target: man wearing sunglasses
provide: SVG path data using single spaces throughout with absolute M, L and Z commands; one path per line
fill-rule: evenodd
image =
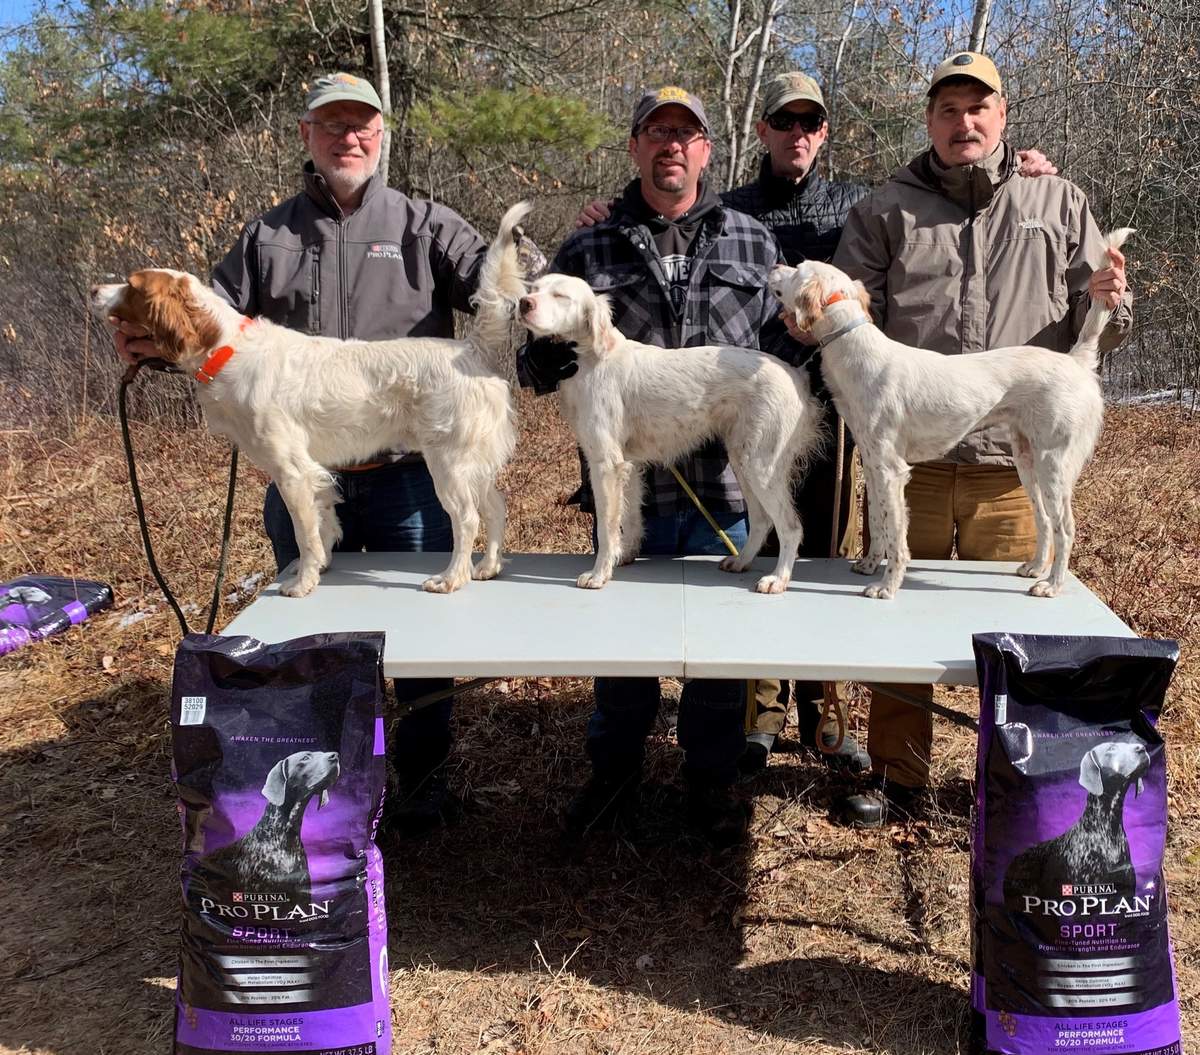
M 782 259 L 772 234 L 754 219 L 725 207 L 706 177 L 712 148 L 708 120 L 699 98 L 671 85 L 642 95 L 633 112 L 627 150 L 637 170 L 605 221 L 574 233 L 559 250 L 551 270 L 578 276 L 611 300 L 615 325 L 628 338 L 666 348 L 721 344 L 777 350 L 793 348 L 766 287 L 767 274 Z M 716 846 L 734 844 L 746 836 L 748 812 L 733 790 L 744 742 L 745 682 L 696 679 L 684 685 L 677 728 L 683 759 L 687 817 L 692 829 Z M 588 726 L 586 744 L 594 775 L 569 804 L 564 821 L 569 832 L 581 836 L 596 827 L 633 822 L 647 739 L 660 705 L 660 687 L 657 678 L 596 678 L 595 709 Z M 643 555 L 725 554 L 724 545 L 668 470 L 655 468 L 646 472 Z M 690 455 L 676 466 L 726 534 L 740 547 L 747 535 L 746 505 L 722 446 L 714 440 Z M 533 341 L 523 349 L 517 365 L 523 381 L 541 392 L 550 391 L 576 368 L 571 347 L 551 341 Z
M 304 333 L 369 340 L 414 336 L 453 337 L 453 309 L 468 311 L 487 244 L 456 212 L 433 202 L 415 200 L 385 185 L 377 174 L 383 139 L 382 103 L 370 82 L 343 72 L 317 78 L 308 93 L 297 130 L 311 159 L 303 166 L 303 191 L 245 225 L 238 241 L 212 274 L 215 290 L 246 316 L 261 316 Z M 437 499 L 429 472 L 419 452 L 381 451 L 369 464 L 338 467 L 334 472 L 342 499 L 336 508 L 343 532 L 338 551 L 450 551 L 453 542 L 450 521 Z M 397 794 L 390 798 L 385 824 L 410 835 L 437 825 L 454 805 L 444 775 L 451 744 L 449 699 L 411 713 L 396 725 L 391 758 L 398 780 Z M 273 483 L 265 499 L 264 524 L 280 572 L 298 555 L 291 518 Z M 453 685 L 448 679 L 396 679 L 397 699 L 408 700 Z M 118 336 L 119 351 L 128 360 L 157 354 L 152 343 L 129 333 Z

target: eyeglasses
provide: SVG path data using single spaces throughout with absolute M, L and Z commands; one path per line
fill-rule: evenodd
M 819 113 L 797 113 L 781 110 L 768 116 L 765 121 L 773 130 L 784 132 L 791 131 L 793 127 L 798 125 L 804 134 L 812 134 L 818 131 L 825 123 L 825 117 Z
M 705 137 L 705 132 L 700 128 L 693 126 L 686 126 L 674 127 L 662 124 L 647 124 L 642 127 L 637 134 L 644 136 L 652 142 L 661 143 L 671 141 L 676 141 L 685 146 L 697 140 Z
M 382 133 L 383 129 L 379 127 L 374 128 L 366 125 L 354 125 L 340 122 L 313 120 L 305 120 L 307 124 L 317 128 L 325 134 L 335 139 L 342 139 L 348 131 L 355 136 L 360 142 L 369 142 Z

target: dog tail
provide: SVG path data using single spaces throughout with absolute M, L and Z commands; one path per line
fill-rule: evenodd
M 509 345 L 511 323 L 515 316 L 517 303 L 526 290 L 521 254 L 524 236 L 518 224 L 532 210 L 532 202 L 521 202 L 509 208 L 502 218 L 498 231 L 487 252 L 481 267 L 477 292 L 471 299 L 476 311 L 474 325 L 469 339 L 490 361 Z
M 1081 330 L 1069 353 L 1073 359 L 1089 370 L 1097 370 L 1100 339 L 1114 311 L 1093 300 L 1089 307 Z M 1120 248 L 1135 230 L 1131 228 L 1119 228 L 1108 233 L 1104 238 L 1105 248 Z M 1093 263 L 1095 271 L 1108 265 L 1107 258 Z

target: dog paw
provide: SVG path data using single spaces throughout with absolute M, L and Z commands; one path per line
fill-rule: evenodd
M 718 566 L 721 571 L 733 573 L 739 573 L 744 571 L 748 565 L 739 557 L 731 556 L 727 556 L 720 561 Z
M 286 582 L 281 585 L 280 592 L 286 596 L 296 598 L 307 596 L 315 587 L 319 580 L 319 572 L 315 570 L 298 572 Z
M 771 575 L 767 575 L 760 578 L 756 584 L 755 590 L 759 593 L 764 594 L 781 594 L 785 592 L 790 581 L 790 578 L 781 576 Z
M 1060 586 L 1053 583 L 1049 580 L 1043 579 L 1035 583 L 1028 591 L 1030 595 L 1037 597 L 1055 597 L 1060 591 Z
M 422 584 L 422 589 L 426 592 L 441 594 L 447 594 L 456 591 L 464 584 L 465 580 L 452 577 L 443 574 L 439 574 L 427 578 Z
M 472 569 L 471 577 L 475 580 L 482 581 L 486 581 L 494 578 L 499 575 L 503 567 L 503 560 L 499 560 L 491 562 L 483 560 Z
M 865 557 L 854 561 L 851 565 L 852 572 L 862 575 L 869 575 L 874 573 L 879 566 L 880 562 L 878 558 L 873 558 Z
M 1038 578 L 1045 574 L 1046 569 L 1044 564 L 1035 562 L 1031 560 L 1021 563 L 1015 571 L 1018 576 L 1029 578 Z
M 894 588 L 890 588 L 882 583 L 878 583 L 868 586 L 863 592 L 863 596 L 874 599 L 891 600 L 894 596 L 895 592 Z
M 607 582 L 610 576 L 594 571 L 582 573 L 577 579 L 577 586 L 584 589 L 601 589 Z

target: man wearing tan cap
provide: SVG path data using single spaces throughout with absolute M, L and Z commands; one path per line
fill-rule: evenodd
M 371 340 L 414 336 L 453 337 L 453 309 L 468 311 L 487 245 L 462 217 L 440 204 L 413 199 L 385 185 L 377 174 L 383 139 L 382 104 L 373 86 L 361 77 L 341 72 L 319 77 L 307 91 L 297 129 L 310 158 L 303 168 L 303 191 L 250 222 L 212 275 L 215 290 L 246 316 L 266 318 L 305 333 Z M 381 452 L 372 464 L 340 467 L 334 471 L 341 498 L 336 510 L 344 533 L 337 551 L 448 551 L 453 547 L 450 521 L 438 501 L 429 472 L 419 452 Z M 397 724 L 390 757 L 398 779 L 397 794 L 390 798 L 384 823 L 411 834 L 438 824 L 454 805 L 443 775 L 451 744 L 449 699 L 411 713 Z M 298 554 L 291 518 L 274 484 L 267 489 L 263 520 L 280 573 Z M 453 685 L 446 679 L 396 679 L 397 699 L 408 700 Z M 118 336 L 119 352 L 129 360 L 157 355 L 151 342 Z
M 866 284 L 875 322 L 894 340 L 950 355 L 1028 343 L 1066 353 L 1077 334 L 1092 297 L 1117 309 L 1100 344 L 1111 350 L 1127 335 L 1132 315 L 1122 254 L 1106 249 L 1081 189 L 1059 177 L 1019 178 L 1016 152 L 1003 138 L 1008 110 L 1001 79 L 992 61 L 979 53 L 959 52 L 938 65 L 931 78 L 925 117 L 931 146 L 852 210 L 833 263 Z M 908 542 L 914 558 L 1021 561 L 1032 555 L 1035 534 L 1030 504 L 1014 468 L 1007 428 L 975 431 L 939 461 L 915 466 L 905 494 L 911 515 Z M 881 692 L 872 695 L 868 747 L 874 773 L 871 787 L 842 801 L 840 813 L 850 825 L 872 827 L 918 808 L 928 783 L 932 736 L 932 713 Z M 895 688 L 929 702 L 933 687 L 909 685 Z M 1107 259 L 1109 265 L 1093 272 L 1094 263 Z

